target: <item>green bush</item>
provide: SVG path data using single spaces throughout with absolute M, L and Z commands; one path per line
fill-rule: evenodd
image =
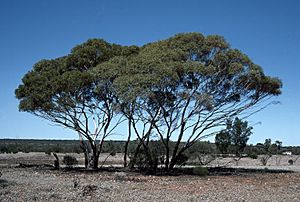
M 249 155 L 248 153 L 248 157 L 253 159 L 257 159 L 258 157 L 258 155 L 254 153 L 250 153 Z
M 194 175 L 203 176 L 207 176 L 209 173 L 207 167 L 197 166 L 195 167 L 194 167 L 192 172 Z
M 74 157 L 69 155 L 65 155 L 63 158 L 63 163 L 69 168 L 73 167 L 73 166 L 78 164 L 78 160 Z
M 155 156 L 149 156 L 143 152 L 139 152 L 141 153 L 138 153 L 135 157 L 130 160 L 132 162 L 129 162 L 134 164 L 132 165 L 136 165 L 139 169 L 147 169 L 151 168 L 155 169 L 156 167 L 155 160 Z
M 153 152 L 147 153 L 142 149 L 139 150 L 139 151 L 132 156 L 130 158 L 129 166 L 132 167 L 138 166 L 137 167 L 138 169 L 143 170 L 149 172 L 155 172 L 157 168 L 158 164 L 158 157 L 157 153 Z

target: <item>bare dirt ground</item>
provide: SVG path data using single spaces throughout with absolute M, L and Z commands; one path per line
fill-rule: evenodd
M 34 154 L 30 153 L 28 154 L 9 154 L 17 156 L 13 157 L 5 154 L 0 154 L 0 167 L 2 175 L 0 178 L 0 201 L 300 201 L 300 172 L 288 173 L 242 173 L 234 175 L 224 176 L 211 176 L 203 177 L 187 175 L 173 176 L 160 176 L 142 175 L 137 173 L 123 172 L 108 172 L 100 171 L 94 172 L 53 170 L 47 167 L 17 168 L 13 165 L 20 163 L 45 164 L 53 162 L 53 157 L 42 153 Z M 122 159 L 122 155 L 118 155 L 109 161 L 113 164 Z M 286 160 L 282 159 L 282 165 L 273 165 L 291 169 L 288 164 L 284 165 Z M 239 163 L 239 167 L 246 163 L 244 159 Z M 268 168 L 273 167 L 271 159 Z M 251 164 L 250 166 L 260 166 L 260 165 Z M 297 169 L 299 165 L 292 165 Z M 218 159 L 218 161 L 224 161 L 224 159 Z

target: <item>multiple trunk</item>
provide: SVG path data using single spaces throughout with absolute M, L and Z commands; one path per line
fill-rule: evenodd
M 137 127 L 130 121 L 128 121 L 128 132 L 129 132 L 127 141 L 125 142 L 124 153 L 124 167 L 128 167 L 133 168 L 135 165 L 135 161 L 138 157 L 139 153 L 140 154 L 144 155 L 146 163 L 149 169 L 156 170 L 159 161 L 159 157 L 154 154 L 149 144 L 150 138 L 151 129 L 144 135 L 139 138 L 139 143 L 137 146 L 132 158 L 132 162 L 128 165 L 127 158 L 129 153 L 128 149 L 131 138 L 131 130 L 132 126 Z M 85 169 L 98 169 L 99 163 L 99 158 L 103 144 L 101 140 L 99 144 L 91 139 L 85 141 L 81 139 L 80 142 L 80 146 L 84 153 L 85 161 Z M 183 133 L 179 137 L 179 141 L 175 144 L 175 148 L 171 151 L 171 146 L 169 138 L 165 141 L 165 153 L 163 158 L 164 160 L 164 166 L 166 171 L 173 170 L 179 159 L 179 157 L 185 150 L 179 147 Z M 136 128 L 133 129 L 137 130 Z
M 96 143 L 97 142 L 92 141 L 88 141 L 86 142 L 81 140 L 80 142 L 80 146 L 84 153 L 85 161 L 85 168 L 88 169 L 98 169 L 99 159 L 100 152 L 101 152 L 102 145 L 101 143 L 99 147 Z

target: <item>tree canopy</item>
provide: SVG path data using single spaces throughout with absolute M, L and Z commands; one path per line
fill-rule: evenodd
M 28 112 L 77 131 L 80 136 L 89 140 L 95 159 L 101 150 L 94 148 L 97 139 L 104 140 L 123 119 L 127 119 L 134 134 L 138 137 L 141 147 L 152 163 L 156 160 L 150 156 L 149 140 L 154 136 L 160 140 L 164 146 L 166 158 L 165 168 L 173 168 L 184 151 L 200 139 L 215 133 L 212 129 L 226 125 L 226 121 L 244 112 L 249 112 L 269 98 L 281 94 L 282 82 L 277 78 L 266 76 L 261 67 L 252 62 L 247 56 L 237 49 L 232 49 L 223 37 L 215 35 L 205 36 L 199 33 L 183 33 L 164 40 L 153 42 L 140 47 L 136 46 L 123 46 L 109 43 L 101 39 L 92 39 L 72 49 L 70 54 L 57 59 L 40 61 L 34 65 L 33 69 L 24 76 L 22 83 L 16 91 L 16 96 L 20 100 L 19 109 Z M 175 147 L 170 150 L 170 141 L 176 141 Z M 185 134 L 187 136 L 184 144 L 180 144 Z

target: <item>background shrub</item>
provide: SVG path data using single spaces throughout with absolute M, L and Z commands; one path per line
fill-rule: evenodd
M 255 153 L 252 153 L 248 154 L 248 157 L 253 159 L 257 159 L 258 157 L 259 156 Z
M 209 173 L 207 167 L 197 166 L 193 168 L 193 173 L 194 175 L 203 176 L 207 176 Z
M 268 161 L 271 157 L 271 155 L 263 155 L 260 157 L 260 161 L 264 167 L 265 166 L 266 166 L 268 162 Z
M 63 163 L 69 168 L 73 167 L 73 166 L 78 164 L 78 160 L 74 157 L 69 155 L 65 155 L 63 158 Z

